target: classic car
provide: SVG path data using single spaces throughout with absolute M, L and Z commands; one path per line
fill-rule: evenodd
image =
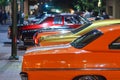
M 59 26 L 47 28 L 43 28 L 43 29 L 37 32 L 33 35 L 33 39 L 31 39 L 32 41 L 29 40 L 30 42 L 35 42 L 33 44 L 37 43 L 37 41 L 35 41 L 37 36 L 38 33 L 43 33 L 41 34 L 47 35 L 58 34 L 62 34 L 60 33 L 64 34 L 71 31 L 75 29 L 76 28 L 72 28 L 68 26 L 63 25 L 65 26 Z M 34 41 L 33 41 L 33 40 L 34 40 Z
M 43 18 L 45 14 L 46 15 L 44 12 L 43 14 L 33 15 L 29 16 L 27 20 L 28 22 L 28 24 L 33 24 L 40 20 L 41 18 L 42 20 L 42 16 Z
M 52 46 L 34 47 L 27 50 L 23 56 L 22 69 L 21 73 L 20 73 L 22 80 L 120 80 L 120 36 L 120 24 L 114 24 L 116 25 L 111 25 L 100 27 L 90 31 L 87 33 L 79 37 L 70 43 L 66 44 L 56 45 Z
M 57 34 L 53 35 L 55 34 L 51 35 L 50 34 L 46 35 L 48 34 L 44 32 L 42 33 L 37 33 L 35 37 L 34 36 L 34 41 L 36 45 L 43 46 L 54 45 L 59 44 L 63 44 L 71 42 L 73 40 L 81 35 L 82 35 L 89 31 L 89 30 L 93 30 L 92 29 L 106 25 L 116 24 L 120 23 L 120 19 L 109 19 L 107 20 L 100 20 L 88 23 L 85 24 L 81 26 L 74 30 L 73 30 L 70 32 L 62 34 Z
M 29 42 L 32 41 L 34 33 L 43 29 L 46 28 L 54 27 L 59 26 L 63 26 L 65 25 L 70 27 L 71 28 L 76 28 L 87 22 L 89 22 L 88 20 L 78 15 L 74 14 L 58 14 L 50 15 L 51 14 L 43 16 L 42 17 L 40 20 L 41 21 L 39 21 L 34 24 L 28 25 L 22 25 L 24 26 L 19 25 L 18 28 L 18 38 L 17 36 L 18 40 L 19 40 L 23 41 L 25 46 L 26 45 L 28 44 L 29 45 L 31 43 L 35 43 L 33 42 Z M 8 35 L 10 39 L 12 35 L 11 32 L 12 26 L 10 26 L 8 30 Z

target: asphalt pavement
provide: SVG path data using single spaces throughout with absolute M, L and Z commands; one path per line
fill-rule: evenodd
M 20 58 L 17 60 L 9 60 L 10 57 L 12 52 L 11 51 L 11 41 L 12 40 L 8 39 L 7 35 L 7 31 L 8 27 L 10 24 L 9 22 L 8 24 L 2 25 L 0 25 L 0 80 L 21 80 L 19 73 L 20 73 L 21 69 L 22 57 L 25 51 L 26 50 L 17 50 L 17 56 Z

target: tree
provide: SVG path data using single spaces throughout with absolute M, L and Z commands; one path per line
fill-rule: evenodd
M 77 11 L 91 10 L 98 11 L 99 10 L 98 5 L 98 1 L 100 0 L 53 0 L 53 2 L 54 6 L 59 7 L 63 9 L 70 9 L 71 8 Z M 101 0 L 102 2 L 101 6 L 102 4 L 101 9 L 101 10 L 105 10 L 105 6 L 106 0 Z
M 73 1 L 74 9 L 76 9 L 78 11 L 91 10 L 98 11 L 99 7 L 98 9 L 98 0 L 76 0 L 78 1 L 74 0 Z M 106 9 L 105 8 L 105 2 L 106 4 L 105 0 L 101 0 L 102 2 L 101 6 L 102 4 L 101 9 L 102 10 Z
M 54 0 L 52 1 L 54 6 L 65 11 L 69 10 L 70 8 L 74 8 L 72 2 L 74 1 L 70 0 Z
M 0 8 L 4 8 L 7 4 L 8 6 L 8 2 L 9 4 L 10 0 L 0 0 Z

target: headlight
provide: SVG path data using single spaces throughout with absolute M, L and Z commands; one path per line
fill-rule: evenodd
M 22 72 L 20 73 L 21 79 L 22 80 L 28 80 L 28 74 L 24 72 Z

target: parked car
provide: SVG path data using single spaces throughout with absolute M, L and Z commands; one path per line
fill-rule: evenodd
M 20 74 L 22 79 L 23 80 L 119 80 L 120 78 L 120 60 L 119 62 L 120 56 L 120 24 L 115 24 L 117 25 L 111 25 L 97 28 L 93 30 L 92 30 L 85 34 L 79 37 L 72 42 L 68 44 L 56 45 L 52 46 L 36 47 L 31 48 L 26 51 L 23 57 L 22 68 L 22 70 Z
M 33 40 L 32 38 L 30 42 L 35 42 L 33 44 L 37 43 L 37 41 L 35 41 L 38 34 L 39 34 L 40 37 L 40 32 L 43 36 L 43 34 L 46 35 L 59 34 L 64 34 L 69 32 L 75 29 L 76 28 L 72 28 L 68 26 L 63 25 L 65 26 L 59 26 L 55 27 L 45 28 L 37 32 L 33 35 Z
M 22 40 L 24 43 L 24 45 L 26 45 L 34 42 L 30 42 L 33 37 L 34 33 L 43 29 L 46 28 L 61 26 L 65 26 L 63 25 L 68 26 L 71 28 L 76 28 L 82 25 L 83 24 L 88 23 L 86 22 L 90 22 L 89 21 L 82 17 L 78 15 L 74 14 L 57 14 L 55 15 L 46 15 L 39 20 L 41 21 L 39 21 L 34 24 L 28 25 L 18 26 L 18 40 Z M 12 35 L 11 33 L 11 30 L 12 26 L 10 26 L 8 30 L 8 35 L 10 39 Z
M 43 17 L 48 14 L 42 13 L 44 14 L 33 15 L 29 16 L 27 22 L 28 20 L 28 24 L 33 24 L 39 21 L 41 21 L 39 20 L 43 18 L 41 17 Z
M 74 30 L 73 30 L 70 32 L 62 34 L 58 34 L 52 35 L 48 34 L 45 32 L 41 33 L 37 33 L 35 37 L 34 36 L 34 41 L 36 45 L 45 46 L 51 45 L 62 44 L 68 43 L 72 41 L 76 38 L 80 36 L 81 35 L 85 34 L 86 33 L 90 30 L 93 30 L 95 28 L 100 27 L 104 25 L 107 25 L 116 24 L 120 23 L 120 19 L 109 19 L 107 20 L 101 20 L 95 21 L 91 23 L 92 22 L 88 23 L 84 24 L 86 25 L 81 26 L 78 28 Z

